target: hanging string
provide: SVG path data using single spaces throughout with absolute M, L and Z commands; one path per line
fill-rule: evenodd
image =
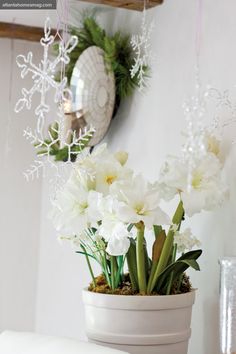
M 198 60 L 199 58 L 201 46 L 201 42 L 202 26 L 202 22 L 203 4 L 203 0 L 198 0 L 197 20 L 196 27 L 196 43 L 195 41 L 196 49 L 196 54 Z
M 56 38 L 63 43 L 63 47 L 64 46 L 68 39 L 68 32 L 69 12 L 69 1 L 67 0 L 59 0 L 57 6 L 57 11 L 56 9 L 57 15 L 57 24 L 55 38 Z M 61 82 L 65 76 L 65 64 L 63 61 L 61 64 L 60 76 Z
M 196 86 L 198 92 L 200 89 L 201 84 L 200 83 L 200 56 L 201 44 L 202 26 L 202 22 L 203 4 L 203 0 L 198 0 L 197 9 L 196 31 L 195 42 L 196 62 L 196 73 L 195 71 L 196 78 L 195 76 L 196 82 Z
M 191 184 L 193 171 L 196 166 L 196 161 L 200 158 L 205 155 L 206 151 L 205 140 L 205 133 L 203 121 L 203 118 L 206 112 L 205 101 L 205 92 L 202 92 L 200 73 L 200 55 L 201 45 L 202 23 L 203 4 L 203 0 L 198 0 L 197 7 L 196 25 L 195 46 L 196 63 L 195 64 L 195 93 L 190 100 L 184 102 L 183 107 L 187 125 L 186 132 L 186 141 L 183 147 L 183 154 L 184 160 L 188 165 L 188 190 L 190 191 L 192 188 L 192 184 Z

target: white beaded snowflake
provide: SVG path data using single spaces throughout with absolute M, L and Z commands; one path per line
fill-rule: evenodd
M 146 15 L 146 11 L 144 9 L 142 19 L 141 30 L 140 34 L 136 35 L 132 35 L 131 40 L 131 45 L 135 53 L 134 63 L 130 71 L 131 78 L 133 78 L 137 75 L 139 86 L 141 92 L 145 86 L 146 88 L 146 82 L 147 78 L 145 69 L 149 66 L 152 59 L 153 55 L 151 48 L 151 37 L 154 27 L 154 20 L 148 25 Z
M 205 153 L 204 135 L 205 129 L 204 117 L 206 113 L 206 104 L 207 90 L 202 95 L 192 96 L 190 100 L 184 102 L 183 106 L 185 118 L 187 123 L 186 138 L 186 142 L 183 148 L 183 151 L 187 159 L 191 156 L 193 158 L 197 157 L 200 155 Z
M 202 157 L 206 154 L 205 138 L 205 134 L 204 117 L 206 113 L 206 91 L 201 96 L 199 92 L 196 96 L 192 96 L 189 101 L 185 101 L 183 105 L 184 113 L 187 125 L 186 132 L 185 143 L 182 150 L 184 162 L 188 164 L 188 185 L 190 189 L 191 187 L 192 173 L 195 167 L 195 164 L 198 159 Z
M 44 29 L 44 37 L 41 38 L 40 44 L 43 46 L 44 50 L 43 58 L 38 66 L 33 63 L 33 53 L 29 52 L 27 56 L 23 55 L 18 55 L 16 59 L 17 64 L 21 71 L 21 78 L 24 79 L 30 72 L 32 75 L 33 85 L 30 89 L 22 88 L 22 98 L 19 99 L 15 107 L 16 114 L 26 107 L 30 111 L 33 97 L 37 91 L 40 95 L 40 102 L 34 111 L 37 118 L 37 131 L 42 132 L 44 126 L 46 114 L 50 111 L 50 106 L 46 100 L 46 95 L 49 90 L 53 88 L 55 91 L 54 99 L 56 103 L 62 102 L 71 95 L 70 91 L 67 87 L 67 78 L 63 77 L 61 81 L 57 82 L 55 78 L 55 74 L 61 64 L 69 64 L 70 59 L 68 54 L 74 49 L 78 42 L 78 38 L 72 35 L 66 44 L 63 40 L 59 42 L 59 49 L 57 57 L 51 60 L 49 56 L 49 49 L 53 44 L 55 40 L 55 36 L 51 35 L 50 18 L 46 19 Z
M 33 130 L 29 127 L 25 129 L 23 134 L 26 139 L 34 146 L 37 152 L 37 158 L 33 162 L 29 168 L 24 174 L 27 181 L 32 180 L 39 177 L 40 173 L 45 177 L 46 167 L 53 168 L 55 172 L 55 180 L 59 177 L 61 177 L 61 169 L 67 168 L 69 165 L 73 165 L 78 156 L 80 155 L 92 137 L 95 131 L 94 128 L 85 128 L 79 132 L 79 134 L 75 131 L 68 131 L 68 139 L 62 143 L 60 139 L 60 134 L 61 128 L 59 122 L 55 122 L 48 131 L 48 137 L 45 139 L 39 131 Z M 55 160 L 55 156 L 53 153 L 53 147 L 56 147 L 57 151 L 59 149 L 65 151 L 65 161 L 61 162 Z

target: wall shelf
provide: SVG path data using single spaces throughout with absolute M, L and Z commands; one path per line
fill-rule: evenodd
M 142 11 L 144 7 L 144 0 L 132 0 L 128 1 L 124 0 L 81 0 L 84 2 L 92 3 L 96 4 L 107 5 L 119 8 L 126 8 L 126 9 Z M 150 0 L 145 2 L 147 2 L 147 8 L 151 8 L 161 4 L 165 1 L 163 0 Z
M 12 23 L 0 22 L 0 38 L 5 38 L 16 39 L 25 40 L 29 41 L 36 42 L 40 41 L 41 37 L 43 37 L 44 33 L 43 28 L 24 25 Z M 55 35 L 56 34 L 56 30 L 52 30 L 51 34 Z

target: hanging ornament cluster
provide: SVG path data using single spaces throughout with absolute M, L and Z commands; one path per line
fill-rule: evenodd
M 60 41 L 59 46 L 59 51 L 57 57 L 50 61 L 49 53 L 49 49 L 53 44 L 56 38 L 51 33 L 50 19 L 48 17 L 45 22 L 44 31 L 44 37 L 40 39 L 40 43 L 43 47 L 44 51 L 42 61 L 38 66 L 33 63 L 33 53 L 29 52 L 27 56 L 23 55 L 18 55 L 16 59 L 17 64 L 21 71 L 21 78 L 24 79 L 28 74 L 32 75 L 33 86 L 30 89 L 22 88 L 22 98 L 20 98 L 16 104 L 15 109 L 16 114 L 24 108 L 31 109 L 33 96 L 38 92 L 40 96 L 40 102 L 34 111 L 37 118 L 37 131 L 42 132 L 45 122 L 45 116 L 50 110 L 50 106 L 47 102 L 46 97 L 47 92 L 52 88 L 55 90 L 54 100 L 56 104 L 65 101 L 71 94 L 67 86 L 67 78 L 64 76 L 60 82 L 55 81 L 55 75 L 61 63 L 68 64 L 70 60 L 69 55 L 78 43 L 78 38 L 75 36 L 70 37 L 67 43 Z
M 206 90 L 201 91 L 201 86 L 199 77 L 198 73 L 199 73 L 198 67 L 196 70 L 196 94 L 192 96 L 189 100 L 184 100 L 183 107 L 186 124 L 185 143 L 182 150 L 183 152 L 183 158 L 184 162 L 188 165 L 188 182 L 189 190 L 191 187 L 192 173 L 196 166 L 196 161 L 199 161 L 206 153 L 206 146 L 205 141 L 206 129 L 204 120 L 206 117 L 206 107 L 207 103 L 208 91 Z
M 131 40 L 131 45 L 135 54 L 134 59 L 134 63 L 130 71 L 131 78 L 137 77 L 139 89 L 141 92 L 147 85 L 147 71 L 151 64 L 153 57 L 153 53 L 151 49 L 151 39 L 154 28 L 154 21 L 148 23 L 147 18 L 145 4 L 144 9 L 142 16 L 142 22 L 141 27 L 140 34 L 136 34 L 132 35 Z
M 33 61 L 33 53 L 30 52 L 26 55 L 18 55 L 16 59 L 17 64 L 21 71 L 21 78 L 23 79 L 30 73 L 32 80 L 32 85 L 30 89 L 22 88 L 22 96 L 15 105 L 15 112 L 18 113 L 25 108 L 29 110 L 32 108 L 33 97 L 38 93 L 40 98 L 39 103 L 34 110 L 36 121 L 36 130 L 28 127 L 24 131 L 24 136 L 36 148 L 37 157 L 32 163 L 30 167 L 24 174 L 27 180 L 39 177 L 41 170 L 44 177 L 46 171 L 46 167 L 52 167 L 55 171 L 55 176 L 59 177 L 61 169 L 65 169 L 65 166 L 74 162 L 76 158 L 86 147 L 94 134 L 94 128 L 89 126 L 74 130 L 68 124 L 69 119 L 68 114 L 68 105 L 72 100 L 72 94 L 68 84 L 67 78 L 61 71 L 61 77 L 59 81 L 55 77 L 58 72 L 62 68 L 69 64 L 70 60 L 69 55 L 78 43 L 78 37 L 72 36 L 65 42 L 62 38 L 59 42 L 57 56 L 51 59 L 49 51 L 57 37 L 51 34 L 50 18 L 46 18 L 44 29 L 44 37 L 41 38 L 40 43 L 43 48 L 43 57 L 38 67 Z M 54 102 L 57 108 L 56 113 L 57 119 L 48 129 L 47 115 L 52 112 L 47 96 L 48 92 L 54 88 Z M 63 165 L 59 166 L 58 161 L 64 161 Z

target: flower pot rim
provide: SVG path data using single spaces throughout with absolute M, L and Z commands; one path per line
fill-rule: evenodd
M 92 294 L 95 296 L 103 296 L 121 298 L 144 298 L 159 298 L 157 299 L 164 298 L 168 298 L 188 296 L 191 294 L 196 294 L 196 291 L 199 289 L 195 288 L 191 289 L 191 291 L 185 293 L 168 295 L 144 295 L 136 294 L 132 295 L 116 294 L 111 294 L 95 292 L 88 290 L 88 287 L 86 287 L 82 289 L 83 293 L 86 293 Z
M 92 292 L 85 288 L 82 293 L 83 299 L 85 306 L 90 306 L 94 307 L 111 309 L 116 310 L 147 311 L 158 310 L 162 310 L 184 308 L 192 307 L 195 301 L 196 288 L 187 293 L 174 295 L 152 295 L 154 296 L 146 295 L 139 296 L 137 295 L 117 295 L 98 293 Z

